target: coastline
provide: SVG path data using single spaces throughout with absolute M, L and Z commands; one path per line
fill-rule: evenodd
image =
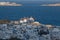
M 57 4 L 43 4 L 39 6 L 60 6 L 60 3 L 55 3 Z
M 0 6 L 22 6 L 22 4 L 20 4 L 13 2 L 0 2 Z

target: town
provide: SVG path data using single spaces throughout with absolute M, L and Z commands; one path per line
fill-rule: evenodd
M 9 39 L 13 37 L 13 38 L 17 38 L 21 40 L 60 40 L 60 26 L 56 26 L 52 25 L 41 24 L 40 22 L 36 21 L 35 20 L 33 17 L 23 17 L 25 18 L 20 18 L 22 19 L 14 21 L 4 20 L 0 20 L 0 39 Z

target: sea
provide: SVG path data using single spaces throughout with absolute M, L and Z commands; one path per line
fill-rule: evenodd
M 0 6 L 0 20 L 6 20 L 4 19 L 11 20 L 20 20 L 20 18 L 27 17 L 31 17 L 31 16 L 36 19 L 34 20 L 37 21 L 43 24 L 47 24 L 60 26 L 60 7 L 56 6 L 58 7 L 54 6 L 56 7 L 52 6 L 53 7 L 49 6 L 51 7 L 47 6 L 30 6 L 32 5 L 28 6 L 23 6 L 25 5 L 21 6 Z

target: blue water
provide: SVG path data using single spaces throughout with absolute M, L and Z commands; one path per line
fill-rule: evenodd
M 16 7 L 12 7 L 0 6 L 0 19 L 4 19 L 13 20 L 18 20 L 23 17 L 30 17 L 31 16 L 35 18 L 35 20 L 40 22 L 41 23 L 46 24 L 59 25 L 60 25 L 60 7 L 48 7 L 36 6 L 26 6 Z

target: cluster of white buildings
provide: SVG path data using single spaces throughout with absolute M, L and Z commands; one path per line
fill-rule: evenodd
M 31 18 L 22 18 L 18 21 L 11 21 L 10 23 L 6 24 L 0 24 L 0 39 L 10 39 L 12 37 L 16 37 L 22 40 L 60 40 L 60 28 L 52 26 L 53 25 L 45 25 L 38 23 L 40 22 L 36 22 L 35 23 L 34 18 L 30 17 Z

